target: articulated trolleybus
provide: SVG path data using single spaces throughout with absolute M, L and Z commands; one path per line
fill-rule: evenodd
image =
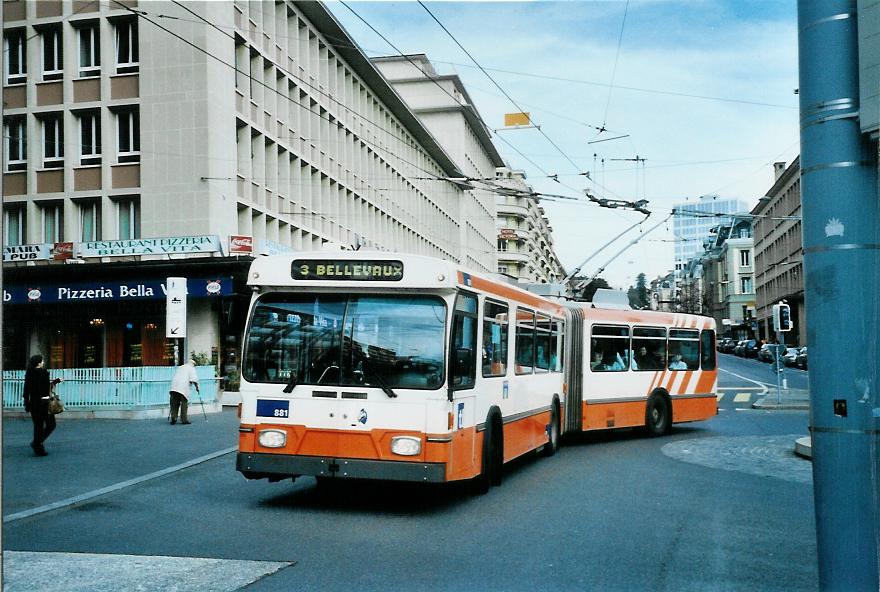
M 552 456 L 563 432 L 642 426 L 651 434 L 664 434 L 673 422 L 704 420 L 717 414 L 714 322 L 708 317 L 640 311 L 598 309 L 587 303 L 566 303 L 542 297 L 499 280 L 463 271 L 454 263 L 421 256 L 380 252 L 324 252 L 259 257 L 250 267 L 248 283 L 254 291 L 244 341 L 237 468 L 246 478 L 277 480 L 305 475 L 322 478 L 362 478 L 433 482 L 472 480 L 479 492 L 500 483 L 502 464 L 536 449 Z

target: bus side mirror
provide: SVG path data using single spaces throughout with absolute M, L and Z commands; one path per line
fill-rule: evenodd
M 449 387 L 447 397 L 449 402 L 453 401 L 454 388 L 462 383 L 462 379 L 470 377 L 474 361 L 472 350 L 467 348 L 456 348 L 453 353 L 453 357 L 451 367 Z

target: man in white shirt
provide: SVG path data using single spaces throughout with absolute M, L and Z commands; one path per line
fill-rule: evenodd
M 173 425 L 177 423 L 178 409 L 180 413 L 181 424 L 187 425 L 191 423 L 188 419 L 187 413 L 188 407 L 188 395 L 190 391 L 190 385 L 194 385 L 197 392 L 200 392 L 198 379 L 195 368 L 195 363 L 193 359 L 189 359 L 187 362 L 177 368 L 172 380 L 170 390 L 170 398 L 171 416 L 170 423 Z

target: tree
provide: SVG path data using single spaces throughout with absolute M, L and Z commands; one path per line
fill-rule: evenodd
M 649 309 L 650 300 L 645 273 L 641 273 L 636 277 L 636 285 L 629 288 L 627 293 L 629 298 L 630 306 L 634 309 Z

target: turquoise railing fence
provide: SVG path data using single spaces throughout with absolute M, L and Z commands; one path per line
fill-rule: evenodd
M 49 370 L 50 377 L 64 379 L 55 389 L 68 410 L 133 409 L 169 404 L 169 388 L 176 367 L 119 367 L 115 368 L 78 368 Z M 196 370 L 200 385 L 200 394 L 193 387 L 189 396 L 190 403 L 213 402 L 218 399 L 220 378 L 215 377 L 215 366 L 197 366 Z M 9 410 L 24 410 L 22 394 L 25 370 L 3 371 L 3 408 Z

